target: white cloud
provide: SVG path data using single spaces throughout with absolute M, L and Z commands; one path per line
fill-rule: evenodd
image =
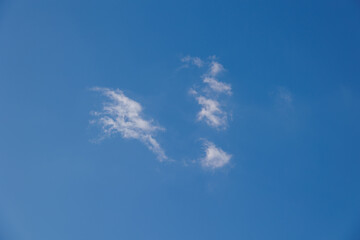
M 209 71 L 210 75 L 214 77 L 225 70 L 223 66 L 219 62 L 213 61 L 210 63 L 210 67 Z
M 197 120 L 200 121 L 204 121 L 210 126 L 215 128 L 222 129 L 226 128 L 227 122 L 227 113 L 222 110 L 221 111 L 220 104 L 217 100 L 205 97 L 201 95 L 199 95 L 197 91 L 193 89 L 189 89 L 189 93 L 195 96 L 197 101 L 200 106 L 201 104 L 201 109 L 199 113 L 197 115 Z
M 158 160 L 162 161 L 168 159 L 164 151 L 154 137 L 154 133 L 164 128 L 154 125 L 151 120 L 145 120 L 142 116 L 142 108 L 139 103 L 125 96 L 121 90 L 113 90 L 106 88 L 93 88 L 94 91 L 100 92 L 106 96 L 111 101 L 105 102 L 101 112 L 95 112 L 94 115 L 99 118 L 96 120 L 102 127 L 105 134 L 108 135 L 119 133 L 125 138 L 131 138 L 139 140 L 143 143 L 153 152 L 157 155 Z
M 219 129 L 225 129 L 227 125 L 227 112 L 221 109 L 225 107 L 219 103 L 219 93 L 228 95 L 232 95 L 232 90 L 231 85 L 223 82 L 218 81 L 216 78 L 217 75 L 225 70 L 224 68 L 219 62 L 215 61 L 216 57 L 212 56 L 209 61 L 205 62 L 207 64 L 208 68 L 202 77 L 203 82 L 207 87 L 204 86 L 197 91 L 193 89 L 190 89 L 189 93 L 195 96 L 197 103 L 201 105 L 201 109 L 197 116 L 197 120 L 199 121 L 203 120 L 211 127 Z M 191 61 L 196 58 L 188 56 L 182 59 L 183 62 L 187 62 Z
M 204 65 L 203 59 L 202 61 L 199 57 L 192 57 L 188 55 L 188 56 L 185 57 L 180 60 L 185 63 L 189 63 L 194 65 L 200 68 L 201 67 Z
M 211 142 L 207 141 L 205 141 L 205 156 L 199 161 L 201 161 L 201 165 L 205 168 L 215 169 L 220 168 L 228 164 L 232 156 L 232 155 L 225 152 L 221 149 L 215 146 L 216 145 Z
M 203 82 L 208 84 L 211 89 L 216 92 L 223 93 L 230 95 L 231 95 L 231 85 L 226 83 L 221 82 L 216 79 L 216 76 L 220 73 L 226 70 L 224 68 L 220 63 L 215 61 L 211 61 L 209 64 L 209 68 L 208 73 L 203 76 Z
M 204 77 L 203 82 L 208 84 L 211 89 L 216 92 L 223 93 L 228 94 L 226 95 L 230 95 L 232 94 L 231 89 L 231 85 L 229 84 L 217 81 L 215 78 L 209 77 Z
M 213 99 L 210 99 L 203 96 L 200 96 L 196 98 L 198 102 L 202 107 L 200 112 L 198 114 L 198 121 L 203 120 L 209 125 L 216 128 L 225 128 L 227 123 L 227 118 L 226 113 L 221 110 L 219 102 Z

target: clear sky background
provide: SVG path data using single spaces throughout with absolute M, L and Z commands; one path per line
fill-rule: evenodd
M 117 1 L 95 1 L 5 0 L 0 3 L 0 239 L 9 240 L 119 239 L 130 240 L 148 239 L 181 240 L 201 239 L 268 240 L 359 240 L 360 234 L 360 2 L 356 0 L 305 0 L 299 1 L 277 0 L 252 0 L 216 1 L 212 0 L 152 1 L 125 0 Z M 92 87 L 119 89 L 129 98 L 141 104 L 144 118 L 165 129 L 153 134 L 171 161 L 159 161 L 143 142 L 116 133 L 99 141 L 103 134 L 100 124 L 90 124 L 94 118 L 93 111 L 101 111 L 106 98 Z M 212 55 L 226 68 L 218 80 L 232 85 L 232 94 L 224 100 L 229 118 L 226 129 L 215 129 L 196 119 L 200 106 L 189 92 L 190 88 L 201 88 L 205 69 L 190 65 L 184 68 L 181 59 L 187 56 L 199 57 L 207 62 Z M 205 155 L 204 138 L 212 142 L 232 157 L 224 167 L 209 169 L 200 164 Z

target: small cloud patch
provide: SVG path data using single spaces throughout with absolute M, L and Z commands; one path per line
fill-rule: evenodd
M 204 144 L 205 148 L 205 156 L 200 160 L 201 162 L 202 167 L 210 169 L 216 169 L 221 168 L 228 164 L 229 163 L 232 156 L 221 149 L 215 146 L 216 145 L 211 142 L 207 141 L 206 140 Z

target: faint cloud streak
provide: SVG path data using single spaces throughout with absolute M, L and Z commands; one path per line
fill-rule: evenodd
M 188 55 L 188 56 L 183 57 L 181 60 L 183 62 L 187 64 L 191 64 L 196 66 L 200 68 L 201 67 L 204 65 L 204 61 L 202 60 L 198 57 L 193 57 Z

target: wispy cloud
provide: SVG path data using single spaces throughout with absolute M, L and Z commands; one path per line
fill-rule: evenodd
M 210 126 L 216 128 L 225 128 L 227 124 L 227 113 L 222 110 L 221 110 L 219 102 L 217 100 L 208 98 L 198 94 L 195 90 L 191 89 L 190 93 L 196 96 L 196 99 L 199 105 L 201 105 L 201 109 L 199 113 L 197 115 L 197 120 L 199 121 L 203 120 Z
M 231 89 L 231 85 L 220 81 L 216 78 L 218 74 L 225 71 L 225 69 L 222 64 L 218 63 L 220 62 L 215 61 L 216 57 L 214 55 L 211 62 L 207 64 L 209 65 L 208 71 L 203 77 L 203 82 L 209 85 L 210 88 L 215 92 L 220 93 L 224 93 L 230 95 L 232 94 Z
M 209 57 L 210 60 L 204 61 L 197 57 L 187 57 L 181 61 L 191 62 L 195 59 L 201 61 L 202 65 L 205 64 L 207 65 L 207 69 L 205 73 L 201 76 L 202 80 L 205 85 L 197 90 L 191 89 L 190 92 L 196 99 L 201 108 L 197 115 L 197 121 L 204 121 L 211 127 L 219 129 L 226 129 L 227 123 L 227 112 L 222 109 L 224 106 L 219 102 L 219 98 L 220 94 L 231 95 L 232 93 L 232 89 L 230 84 L 219 81 L 216 77 L 222 72 L 226 70 L 223 65 L 216 61 L 216 56 Z
M 102 111 L 93 113 L 96 118 L 95 122 L 100 124 L 105 135 L 110 135 L 118 133 L 124 138 L 131 138 L 139 140 L 143 143 L 153 152 L 157 155 L 158 160 L 162 161 L 168 159 L 163 149 L 154 137 L 155 133 L 160 130 L 164 130 L 162 127 L 154 125 L 152 120 L 147 120 L 142 117 L 142 106 L 137 102 L 125 96 L 123 92 L 119 90 L 114 90 L 107 88 L 99 88 L 97 87 L 92 89 L 101 93 L 107 97 L 109 101 L 104 102 Z
M 204 77 L 203 80 L 204 83 L 207 83 L 212 90 L 219 93 L 224 93 L 228 95 L 231 95 L 232 93 L 231 89 L 231 85 L 229 84 L 217 81 L 215 78 L 209 77 Z
M 217 169 L 223 167 L 229 163 L 232 156 L 232 155 L 227 153 L 221 149 L 215 146 L 215 144 L 211 142 L 205 140 L 204 144 L 205 150 L 205 156 L 200 160 L 201 164 L 204 168 L 213 169 Z
M 198 57 L 193 57 L 188 55 L 184 57 L 180 60 L 185 63 L 194 65 L 200 68 L 201 67 L 204 65 L 204 61 L 202 60 Z
M 212 77 L 214 77 L 225 70 L 223 66 L 223 65 L 218 62 L 214 60 L 212 62 L 211 60 L 209 72 Z
M 272 95 L 274 95 L 276 102 L 277 106 L 282 109 L 292 109 L 293 107 L 293 95 L 290 91 L 290 90 L 285 87 L 277 87 L 276 91 L 272 92 Z

